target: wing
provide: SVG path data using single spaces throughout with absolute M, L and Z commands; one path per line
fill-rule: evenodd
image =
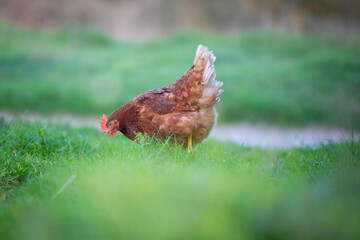
M 159 89 L 154 89 L 146 92 L 137 97 L 135 103 L 139 106 L 140 110 L 140 112 L 142 108 L 144 112 L 146 107 L 146 111 L 150 111 L 155 114 L 159 114 L 161 115 L 169 113 L 173 111 L 174 109 L 174 102 L 170 100 L 168 96 L 169 94 L 167 88 L 163 88 Z
M 127 122 L 126 129 L 127 133 L 131 139 L 135 138 L 134 132 L 140 132 L 145 133 L 151 135 L 158 132 L 160 126 L 152 120 L 158 116 L 163 116 L 174 112 L 174 104 L 168 97 L 169 93 L 166 88 L 161 88 L 148 91 L 140 95 L 134 99 L 129 103 L 129 108 L 128 112 L 132 112 L 132 117 L 125 120 Z

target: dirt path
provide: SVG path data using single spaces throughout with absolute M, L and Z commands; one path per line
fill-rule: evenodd
M 238 124 L 224 125 L 220 125 L 214 128 L 210 136 L 211 137 L 224 141 L 230 141 L 247 146 L 272 147 L 273 148 L 285 148 L 303 146 L 315 146 L 329 141 L 339 142 L 343 140 L 350 140 L 352 137 L 352 132 L 339 128 L 329 128 L 317 125 L 309 125 L 304 127 L 294 128 L 286 128 L 247 123 L 236 123 Z M 354 132 L 354 138 L 359 140 L 359 132 Z
M 240 123 L 224 125 L 218 124 L 213 130 L 210 135 L 210 137 L 218 140 L 234 142 L 240 145 L 249 146 L 280 148 L 285 148 L 301 146 L 315 146 L 319 144 L 328 142 L 329 140 L 337 142 L 344 140 L 348 140 L 352 138 L 352 132 L 341 128 L 331 128 L 315 125 L 310 125 L 305 127 L 293 128 L 286 128 L 241 122 L 243 123 Z M 92 127 L 101 131 L 99 126 L 98 119 L 87 117 L 82 117 L 70 115 L 54 115 L 47 117 L 36 114 L 17 115 L 6 111 L 0 111 L 0 118 L 8 122 L 22 117 L 27 121 L 42 121 L 55 123 L 56 122 L 64 123 L 74 126 L 83 126 Z M 359 140 L 360 132 L 354 132 L 354 138 Z

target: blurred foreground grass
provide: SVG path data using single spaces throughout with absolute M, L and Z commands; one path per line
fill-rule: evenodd
M 229 36 L 189 33 L 181 33 L 165 38 L 140 43 L 117 41 L 88 29 L 72 28 L 50 33 L 20 29 L 6 24 L 0 24 L 0 108 L 22 112 L 26 110 L 48 113 L 68 112 L 78 114 L 108 114 L 137 95 L 147 90 L 168 85 L 186 72 L 192 63 L 197 45 L 201 43 L 212 49 L 217 57 L 216 67 L 218 79 L 224 81 L 224 92 L 221 102 L 218 106 L 220 121 L 237 121 L 242 120 L 281 124 L 297 124 L 318 123 L 360 129 L 360 39 L 355 36 L 349 36 L 342 39 L 328 36 L 293 35 L 270 32 L 249 32 L 241 35 Z
M 5 239 L 196 239 L 358 239 L 360 235 L 360 164 L 360 143 L 354 141 L 326 145 L 316 148 L 297 148 L 286 150 L 276 150 L 240 147 L 232 144 L 207 141 L 195 147 L 194 152 L 188 155 L 181 147 L 170 148 L 165 144 L 149 143 L 135 144 L 119 134 L 112 137 L 103 135 L 91 129 L 78 129 L 59 125 L 31 124 L 21 122 L 6 124 L 1 122 L 0 151 L 0 236 Z

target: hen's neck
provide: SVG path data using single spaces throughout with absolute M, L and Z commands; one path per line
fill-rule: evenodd
M 120 107 L 111 113 L 108 118 L 109 120 L 110 121 L 115 120 L 115 119 L 119 121 L 121 117 L 124 110 L 124 106 L 122 106 Z

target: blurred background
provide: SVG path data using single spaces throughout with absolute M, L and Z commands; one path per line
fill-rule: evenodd
M 299 126 L 314 124 L 351 129 L 360 129 L 360 2 L 352 0 L 267 0 L 226 0 L 222 1 L 208 0 L 137 0 L 133 1 L 127 0 L 0 0 L 0 107 L 3 111 L 16 112 L 34 112 L 44 114 L 66 114 L 98 116 L 103 113 L 108 114 L 137 95 L 147 90 L 166 86 L 186 72 L 192 63 L 197 45 L 201 43 L 212 49 L 217 57 L 216 67 L 218 79 L 224 82 L 224 93 L 218 108 L 220 122 L 237 122 L 242 121 L 287 126 Z
M 244 30 L 255 29 L 282 29 L 292 32 L 324 32 L 336 34 L 356 33 L 360 32 L 360 2 L 355 0 L 226 0 L 222 1 L 212 0 L 74 0 L 63 0 L 59 1 L 51 0 L 1 0 L 0 19 L 31 28 L 52 29 L 75 24 L 87 25 L 103 31 L 113 36 L 123 39 L 142 39 L 171 33 L 184 29 L 199 29 L 216 32 L 237 33 Z

